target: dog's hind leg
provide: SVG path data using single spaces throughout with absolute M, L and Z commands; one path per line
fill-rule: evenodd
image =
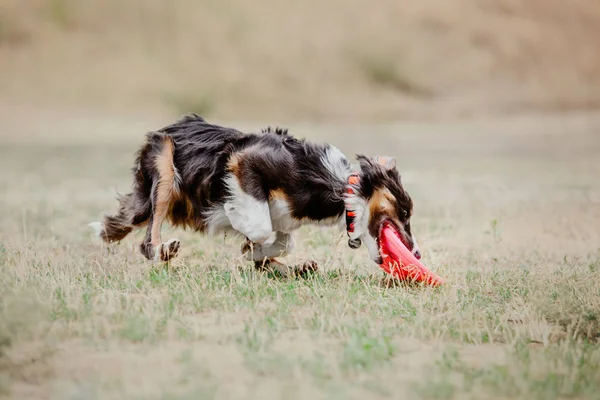
M 173 163 L 174 145 L 171 138 L 164 135 L 160 135 L 162 139 L 162 146 L 155 158 L 155 169 L 156 173 L 152 188 L 151 196 L 152 204 L 152 212 L 148 222 L 146 236 L 140 247 L 142 254 L 148 259 L 168 261 L 177 255 L 180 247 L 180 241 L 177 239 L 171 239 L 163 243 L 161 237 L 161 231 L 162 225 L 178 193 L 179 188 L 178 175 Z

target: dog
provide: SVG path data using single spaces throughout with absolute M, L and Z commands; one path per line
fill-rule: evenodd
M 282 128 L 267 128 L 258 133 L 243 133 L 235 129 L 210 124 L 197 114 L 189 114 L 173 124 L 147 134 L 145 143 L 139 150 L 132 170 L 134 178 L 132 193 L 118 196 L 119 206 L 117 214 L 104 216 L 102 221 L 91 224 L 100 238 L 108 243 L 120 241 L 135 229 L 146 227 L 146 235 L 139 248 L 146 259 L 167 262 L 178 254 L 180 247 L 179 239 L 161 240 L 161 226 L 166 219 L 172 226 L 188 228 L 207 234 L 235 232 L 243 237 L 242 252 L 248 261 L 254 261 L 257 267 L 279 262 L 277 258 L 288 254 L 294 249 L 293 232 L 305 224 L 346 227 L 349 247 L 358 248 L 364 242 L 371 260 L 381 264 L 378 239 L 380 228 L 384 221 L 389 221 L 396 227 L 404 244 L 420 259 L 420 251 L 411 229 L 413 202 L 403 187 L 394 157 L 369 157 L 357 154 L 358 168 L 353 170 L 347 158 L 336 147 L 295 138 Z

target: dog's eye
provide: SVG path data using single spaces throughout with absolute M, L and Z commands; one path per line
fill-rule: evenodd
M 404 217 L 408 217 L 408 212 L 405 210 L 403 210 L 403 213 Z

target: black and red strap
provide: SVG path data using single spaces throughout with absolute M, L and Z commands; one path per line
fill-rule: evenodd
M 355 228 L 356 211 L 349 208 L 346 204 L 345 218 L 346 216 L 346 228 L 349 239 L 348 244 L 350 248 L 356 249 L 360 247 L 362 243 L 359 238 L 352 238 Z M 354 186 L 357 186 L 359 183 L 359 177 L 358 173 L 351 173 L 348 179 L 348 184 L 346 192 L 347 194 L 351 195 L 355 194 Z

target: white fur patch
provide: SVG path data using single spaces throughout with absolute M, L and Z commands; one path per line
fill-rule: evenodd
M 321 161 L 324 167 L 337 179 L 346 182 L 348 178 L 350 173 L 347 164 L 347 159 L 343 153 L 339 149 L 334 146 L 329 146 L 326 150 L 324 157 L 322 157 Z
M 225 182 L 231 194 L 223 206 L 226 215 L 233 228 L 244 235 L 253 242 L 263 244 L 268 246 L 274 242 L 276 238 L 276 234 L 272 229 L 271 219 L 268 202 L 261 202 L 243 191 L 236 176 L 231 174 L 225 178 Z
M 212 208 L 204 213 L 205 221 L 207 228 L 207 233 L 210 235 L 215 235 L 220 233 L 226 230 L 231 229 L 231 224 L 225 212 L 223 205 L 219 205 Z
M 269 201 L 270 216 L 272 224 L 274 230 L 287 233 L 292 232 L 297 229 L 302 225 L 302 221 L 294 218 L 291 215 L 290 207 L 287 201 L 281 198 L 277 198 Z
M 93 229 L 96 236 L 99 237 L 101 237 L 100 236 L 104 230 L 104 224 L 101 222 L 92 222 L 87 225 L 89 226 Z
M 362 241 L 365 245 L 367 247 L 370 259 L 375 262 L 379 260 L 380 256 L 379 248 L 377 242 L 376 238 L 374 238 L 367 230 L 367 233 L 362 237 Z

